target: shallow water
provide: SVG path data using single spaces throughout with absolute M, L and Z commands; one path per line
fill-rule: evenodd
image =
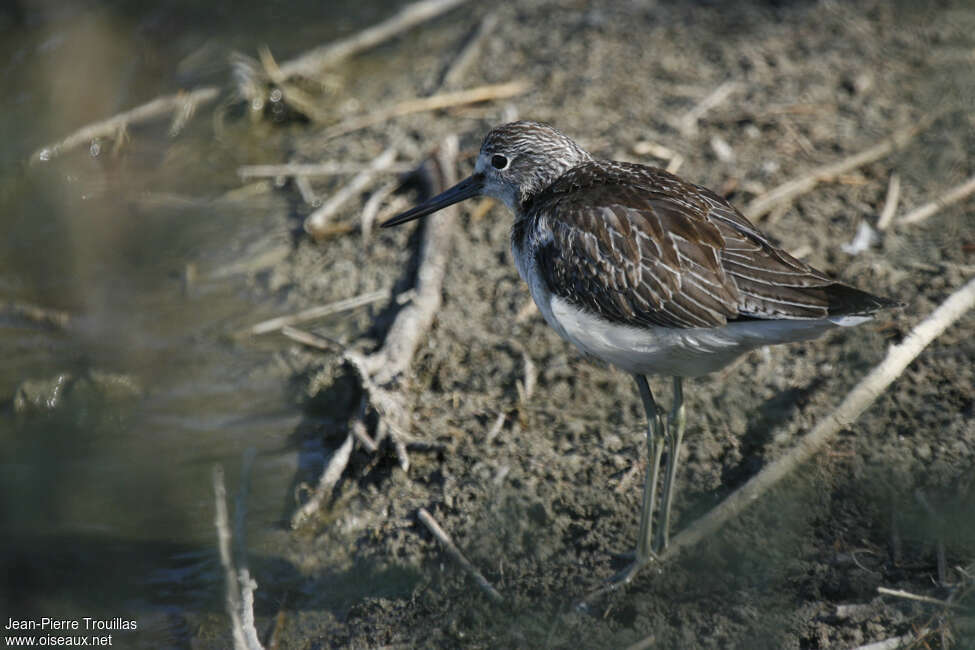
M 69 314 L 66 329 L 7 311 L 0 313 L 0 522 L 5 583 L 0 591 L 0 611 L 14 619 L 116 617 L 138 622 L 139 634 L 119 632 L 125 646 L 184 643 L 189 637 L 184 611 L 222 612 L 222 580 L 216 560 L 211 469 L 222 463 L 233 496 L 245 449 L 256 450 L 247 520 L 250 546 L 259 549 L 263 537 L 280 529 L 299 452 L 289 439 L 302 415 L 287 391 L 288 368 L 268 368 L 269 349 L 233 340 L 228 334 L 286 307 L 268 304 L 260 286 L 233 266 L 261 252 L 246 249 L 272 221 L 276 198 L 226 199 L 221 195 L 241 185 L 234 171 L 240 163 L 280 161 L 275 129 L 250 128 L 245 120 L 230 121 L 215 139 L 210 107 L 202 109 L 179 139 L 168 138 L 166 121 L 134 128 L 118 154 L 111 140 L 36 166 L 25 163 L 33 150 L 78 128 L 165 93 L 229 80 L 228 53 L 235 48 L 250 53 L 266 43 L 280 60 L 387 16 L 389 3 L 252 2 L 170 3 L 150 8 L 127 2 L 5 4 L 0 11 L 0 78 L 6 91 L 0 98 L 0 198 L 0 304 L 32 305 Z M 285 231 L 279 247 L 290 244 Z

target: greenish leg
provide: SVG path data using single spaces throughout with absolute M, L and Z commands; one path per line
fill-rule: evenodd
M 652 549 L 653 529 L 653 512 L 656 502 L 656 489 L 659 477 L 665 435 L 663 421 L 645 376 L 634 374 L 647 416 L 647 437 L 648 455 L 643 494 L 642 508 L 635 560 L 610 580 L 610 585 L 589 596 L 594 597 L 599 593 L 612 590 L 629 582 L 635 574 L 655 556 Z
M 648 453 L 644 487 L 640 525 L 637 545 L 636 564 L 643 566 L 652 556 L 652 546 L 653 512 L 656 502 L 656 494 L 664 442 L 663 422 L 645 375 L 635 375 L 636 380 L 647 417 L 647 441 Z
M 664 484 L 661 502 L 661 517 L 658 523 L 657 535 L 654 550 L 658 553 L 663 551 L 669 543 L 669 531 L 671 507 L 675 488 L 675 482 L 679 461 L 680 450 L 685 429 L 686 417 L 683 400 L 682 377 L 673 377 L 673 402 L 668 421 L 667 432 L 668 453 L 665 468 Z

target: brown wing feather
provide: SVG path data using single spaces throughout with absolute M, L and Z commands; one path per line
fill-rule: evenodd
M 538 247 L 536 261 L 552 292 L 611 321 L 635 325 L 661 325 L 673 327 L 715 327 L 739 318 L 804 319 L 873 311 L 893 303 L 840 284 L 774 246 L 730 204 L 707 189 L 686 183 L 664 171 L 639 165 L 598 161 L 574 168 L 535 199 L 521 228 L 531 228 Z

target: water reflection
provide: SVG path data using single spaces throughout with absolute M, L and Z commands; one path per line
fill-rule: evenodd
M 277 230 L 279 247 L 289 247 L 288 207 L 279 198 L 221 199 L 224 192 L 238 186 L 236 165 L 280 157 L 277 132 L 232 123 L 218 140 L 207 118 L 198 116 L 178 141 L 167 138 L 167 124 L 150 126 L 31 168 L 23 162 L 37 146 L 155 96 L 205 82 L 226 83 L 226 55 L 234 46 L 251 52 L 262 42 L 286 56 L 374 20 L 377 3 L 333 3 L 324 11 L 317 2 L 189 3 L 176 1 L 149 9 L 125 2 L 60 2 L 5 3 L 0 12 L 0 79 L 7 91 L 0 100 L 0 302 L 10 307 L 0 313 L 0 563 L 5 577 L 0 593 L 0 611 L 13 618 L 119 616 L 140 621 L 137 643 L 150 647 L 187 642 L 188 613 L 222 612 L 222 585 L 214 545 L 211 464 L 224 463 L 232 490 L 243 450 L 257 448 L 248 513 L 249 540 L 255 548 L 280 525 L 283 499 L 294 476 L 297 453 L 290 437 L 301 418 L 287 392 L 287 365 L 268 363 L 269 351 L 233 342 L 226 332 L 275 313 L 259 277 L 234 269 L 241 258 L 268 252 L 248 250 L 249 244 Z M 250 561 L 286 582 L 296 571 L 280 558 L 258 556 Z M 66 322 L 36 316 L 66 313 Z

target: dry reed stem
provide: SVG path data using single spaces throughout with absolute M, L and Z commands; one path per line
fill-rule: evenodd
M 915 224 L 925 220 L 941 210 L 975 193 L 975 175 L 962 183 L 950 189 L 940 198 L 923 205 L 913 210 L 897 221 L 900 224 Z
M 364 205 L 360 217 L 360 228 L 363 242 L 368 241 L 372 233 L 373 227 L 382 206 L 388 197 L 394 193 L 399 184 L 397 181 L 391 181 L 381 186 L 372 193 Z
M 735 92 L 741 88 L 743 84 L 733 81 L 726 81 L 720 85 L 680 118 L 677 122 L 678 130 L 685 136 L 692 136 L 696 134 L 698 129 L 698 122 L 706 113 L 719 105 L 730 97 Z
M 461 566 L 474 580 L 478 587 L 488 595 L 493 602 L 500 603 L 504 600 L 500 593 L 496 590 L 477 568 L 467 559 L 455 544 L 447 532 L 443 529 L 426 509 L 420 508 L 418 512 L 418 517 L 431 533 L 440 543 L 451 558 Z
M 348 464 L 353 447 L 354 435 L 350 432 L 343 443 L 332 455 L 315 488 L 307 501 L 292 515 L 291 524 L 292 529 L 296 529 L 311 516 L 320 510 L 327 497 L 340 479 Z
M 304 228 L 307 233 L 316 238 L 320 237 L 324 234 L 330 220 L 340 208 L 353 198 L 357 196 L 371 184 L 375 176 L 394 162 L 397 152 L 395 145 L 386 149 L 374 159 L 370 163 L 363 171 L 358 174 L 339 190 L 333 194 L 316 210 L 307 217 L 304 222 Z
M 351 56 L 376 46 L 411 28 L 428 21 L 466 2 L 468 0 L 422 0 L 405 6 L 395 15 L 348 38 L 318 47 L 290 61 L 281 64 L 279 68 L 283 77 L 289 79 L 297 76 L 312 77 L 328 67 Z
M 113 137 L 120 133 L 124 133 L 127 127 L 133 124 L 147 121 L 176 112 L 182 111 L 188 115 L 199 105 L 213 101 L 219 94 L 219 88 L 209 86 L 160 97 L 107 119 L 84 126 L 60 141 L 46 145 L 35 151 L 30 158 L 31 163 L 43 162 L 98 138 Z
M 277 317 L 263 321 L 242 330 L 238 334 L 243 336 L 263 334 L 279 330 L 286 326 L 317 319 L 326 316 L 362 306 L 388 298 L 390 294 L 389 290 L 380 290 L 327 304 L 306 309 L 293 314 Z
M 509 98 L 527 92 L 530 87 L 527 81 L 518 80 L 506 83 L 481 86 L 464 90 L 447 92 L 427 97 L 411 99 L 363 116 L 346 120 L 326 129 L 320 137 L 324 140 L 330 139 L 372 126 L 384 123 L 393 118 L 410 114 L 499 99 Z
M 893 173 L 890 178 L 884 204 L 876 225 L 878 231 L 883 231 L 890 225 L 896 212 L 900 196 L 900 188 L 901 184 L 899 174 Z
M 821 166 L 802 176 L 789 181 L 754 199 L 744 208 L 744 215 L 750 219 L 756 219 L 770 213 L 777 205 L 794 201 L 798 197 L 810 191 L 821 182 L 830 180 L 864 165 L 875 161 L 905 146 L 917 135 L 933 123 L 937 115 L 929 114 L 911 126 L 896 132 L 873 147 L 833 163 Z
M 468 0 L 420 0 L 404 7 L 395 15 L 352 36 L 314 49 L 297 58 L 275 67 L 275 73 L 282 82 L 297 76 L 312 77 L 325 68 L 381 43 L 409 29 L 432 19 L 462 4 Z M 35 151 L 30 158 L 31 163 L 42 162 L 98 138 L 124 135 L 128 126 L 172 113 L 174 117 L 170 129 L 171 136 L 180 131 L 197 107 L 216 99 L 221 89 L 215 86 L 202 86 L 189 91 L 160 97 L 107 119 L 84 126 L 60 141 L 46 145 Z M 305 102 L 304 108 L 312 111 L 311 117 L 326 118 L 320 115 L 314 102 Z M 293 100 L 297 88 L 289 87 Z
M 328 161 L 320 163 L 298 163 L 276 164 L 245 165 L 238 168 L 237 172 L 241 179 L 262 178 L 331 176 L 339 175 L 358 174 L 369 168 L 369 163 L 350 163 Z M 393 163 L 382 170 L 387 173 L 400 173 L 412 170 L 412 166 L 402 163 Z
M 231 622 L 235 650 L 263 650 L 254 625 L 253 602 L 253 594 L 257 587 L 256 582 L 252 580 L 246 566 L 238 572 L 234 565 L 232 550 L 233 537 L 230 529 L 223 468 L 215 464 L 212 475 L 215 500 L 215 526 L 217 530 L 219 555 L 227 584 L 226 605 Z M 238 502 L 239 516 L 243 516 L 243 503 Z M 242 479 L 242 484 L 247 480 L 245 475 Z
M 858 646 L 851 650 L 896 650 L 911 647 L 913 643 L 922 639 L 929 632 L 925 629 L 921 629 L 917 635 L 910 633 L 897 637 L 893 637 L 880 641 Z
M 0 307 L 0 318 L 9 318 L 31 322 L 43 326 L 61 330 L 67 329 L 70 325 L 71 317 L 68 312 L 39 306 L 17 301 L 10 301 Z
M 334 352 L 341 352 L 346 348 L 341 343 L 332 339 L 286 325 L 280 329 L 282 335 L 289 339 L 306 346 L 323 351 Z
M 904 590 L 894 589 L 878 586 L 876 591 L 881 594 L 935 605 L 946 608 L 960 608 L 964 609 L 964 606 L 944 600 L 922 595 L 915 594 Z

